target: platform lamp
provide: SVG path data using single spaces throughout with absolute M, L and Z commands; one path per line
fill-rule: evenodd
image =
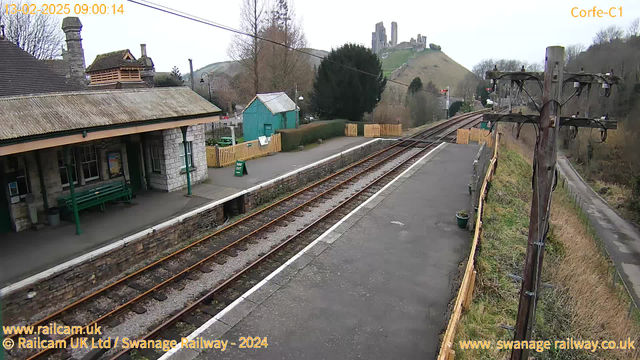
M 203 78 L 203 76 L 207 76 L 208 93 L 209 97 L 209 102 L 212 102 L 212 98 L 210 82 L 210 77 L 208 73 L 202 73 L 200 81 L 200 83 L 204 83 L 205 82 Z

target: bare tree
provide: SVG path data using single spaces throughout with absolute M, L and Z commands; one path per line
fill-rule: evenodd
M 285 0 L 278 0 L 273 6 L 271 13 L 271 20 L 269 24 L 263 31 L 263 37 L 284 46 L 277 45 L 273 43 L 266 43 L 263 48 L 263 56 L 267 69 L 265 76 L 269 91 L 284 91 L 293 90 L 295 86 L 302 92 L 307 92 L 311 90 L 313 75 L 313 69 L 306 55 L 295 50 L 306 48 L 306 39 L 301 24 L 296 20 L 294 6 Z M 289 93 L 293 96 L 293 91 Z
M 260 78 L 260 70 L 261 66 L 260 51 L 264 43 L 259 39 L 266 17 L 265 7 L 261 0 L 244 0 L 241 6 L 240 15 L 240 29 L 245 32 L 251 35 L 251 37 L 244 35 L 236 35 L 233 39 L 228 49 L 228 54 L 232 59 L 237 61 L 245 68 L 246 72 L 241 75 L 239 80 L 240 84 L 246 84 L 244 91 L 250 91 L 255 94 L 259 93 L 261 89 Z
M 473 73 L 468 73 L 459 83 L 457 87 L 457 95 L 462 97 L 466 101 L 473 101 L 479 82 L 481 79 Z
M 600 44 L 608 42 L 612 42 L 622 39 L 624 35 L 624 31 L 620 27 L 613 25 L 602 29 L 598 31 L 593 39 L 594 44 Z
M 583 44 L 577 43 L 578 44 L 573 44 L 566 47 L 565 52 L 565 65 L 569 64 L 578 57 L 579 54 L 586 50 L 585 46 Z
M 16 11 L 13 15 L 11 9 L 20 9 L 24 5 L 22 1 L 14 2 L 8 2 L 0 0 L 0 24 L 5 26 L 5 34 L 9 41 L 13 42 L 19 47 L 32 55 L 38 59 L 50 59 L 55 58 L 61 55 L 62 46 L 64 43 L 64 35 L 60 26 L 61 22 L 57 16 L 53 15 L 39 13 L 35 14 L 25 14 Z
M 627 37 L 638 36 L 640 35 L 640 18 L 635 18 L 630 24 L 627 30 Z
M 484 59 L 477 64 L 472 68 L 472 72 L 476 75 L 482 79 L 484 79 L 487 71 L 491 70 L 496 63 L 497 62 L 493 59 Z

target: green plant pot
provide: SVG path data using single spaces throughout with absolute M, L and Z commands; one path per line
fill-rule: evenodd
M 469 216 L 464 217 L 460 217 L 460 216 L 456 214 L 457 223 L 459 228 L 464 229 L 467 227 L 468 219 L 469 221 Z

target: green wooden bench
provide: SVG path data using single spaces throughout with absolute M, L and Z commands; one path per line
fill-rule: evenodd
M 131 189 L 125 181 L 115 182 L 103 185 L 86 190 L 75 192 L 77 210 L 83 210 L 98 205 L 100 205 L 102 211 L 104 211 L 106 202 L 120 199 L 124 199 L 128 202 L 130 202 L 132 195 Z M 73 205 L 71 195 L 70 195 L 57 198 L 58 205 L 63 211 L 73 212 Z

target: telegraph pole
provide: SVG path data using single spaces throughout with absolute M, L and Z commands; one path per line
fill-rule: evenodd
M 511 113 L 511 100 L 508 114 L 487 114 L 483 115 L 485 121 L 498 122 L 512 122 L 522 124 L 531 122 L 538 126 L 538 135 L 534 156 L 533 193 L 531 205 L 529 231 L 515 330 L 514 340 L 520 343 L 531 340 L 535 322 L 536 307 L 538 301 L 546 237 L 549 228 L 550 212 L 552 193 L 556 182 L 557 140 L 558 130 L 563 126 L 594 128 L 600 129 L 605 141 L 607 129 L 617 129 L 617 122 L 608 120 L 573 117 L 561 117 L 561 106 L 575 96 L 579 97 L 583 89 L 587 89 L 587 97 L 593 84 L 601 85 L 608 97 L 610 93 L 610 85 L 618 84 L 621 80 L 612 73 L 603 74 L 573 73 L 564 73 L 564 47 L 553 46 L 546 49 L 545 66 L 545 73 L 527 73 L 524 68 L 519 72 L 501 73 L 494 67 L 494 71 L 488 71 L 486 78 L 492 80 L 495 88 L 499 80 L 510 80 L 509 95 L 516 84 L 521 93 L 526 81 L 543 79 L 542 86 L 542 103 L 538 106 L 539 116 L 516 114 Z M 566 101 L 562 100 L 563 83 L 573 81 L 575 92 Z M 529 357 L 529 349 L 514 349 L 511 354 L 511 360 L 523 360 Z
M 531 206 L 529 230 L 522 285 L 520 294 L 514 341 L 530 341 L 533 328 L 540 284 L 540 278 L 544 253 L 545 239 L 549 226 L 549 216 L 552 191 L 556 167 L 557 151 L 557 130 L 560 125 L 560 101 L 562 93 L 564 61 L 564 47 L 554 46 L 546 48 L 545 70 L 540 118 L 540 138 L 535 150 L 534 163 L 533 195 Z M 528 359 L 528 349 L 514 349 L 511 355 L 511 360 Z

